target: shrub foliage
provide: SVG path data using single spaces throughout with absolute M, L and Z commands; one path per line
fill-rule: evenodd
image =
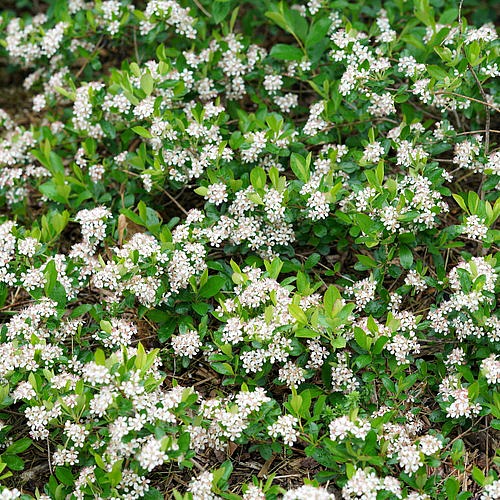
M 9 1 L 0 13 L 0 77 L 4 90 L 0 103 L 0 499 L 175 498 L 179 500 L 346 499 L 500 499 L 500 403 L 499 230 L 500 130 L 499 42 L 491 7 L 448 0 L 343 1 L 205 0 L 54 0 L 41 2 Z

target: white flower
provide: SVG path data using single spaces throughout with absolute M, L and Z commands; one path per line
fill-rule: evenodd
M 294 428 L 299 422 L 297 418 L 290 415 L 285 415 L 278 417 L 276 422 L 268 427 L 268 432 L 271 437 L 275 438 L 281 435 L 285 444 L 291 447 L 296 442 L 299 436 L 299 432 Z
M 419 443 L 420 449 L 424 455 L 431 455 L 435 453 L 443 447 L 442 443 L 439 439 L 434 436 L 430 435 L 425 435 L 419 439 Z
M 138 456 L 139 464 L 140 462 L 141 467 L 149 471 L 162 464 L 169 456 L 164 452 L 161 449 L 162 444 L 160 440 L 155 439 L 154 436 L 150 436 L 146 442 L 143 446 Z
M 280 90 L 283 84 L 283 80 L 281 76 L 282 75 L 266 75 L 264 79 L 263 85 L 267 92 L 271 94 L 272 94 Z
M 484 359 L 481 363 L 481 371 L 486 378 L 488 384 L 496 384 L 500 382 L 500 357 L 492 353 L 488 358 Z
M 366 162 L 373 163 L 378 163 L 382 157 L 384 153 L 384 149 L 379 142 L 374 142 L 367 145 L 364 150 L 363 154 L 363 158 Z
M 289 360 L 279 371 L 279 375 L 278 376 L 279 380 L 287 384 L 291 388 L 297 388 L 301 383 L 305 381 L 305 370 Z
M 466 222 L 462 232 L 467 235 L 470 239 L 477 240 L 483 240 L 486 236 L 489 227 L 484 224 L 484 219 L 483 219 L 476 215 L 471 215 L 466 218 Z
M 484 487 L 480 500 L 496 500 L 500 499 L 500 480 L 495 480 L 490 484 Z
M 213 473 L 205 471 L 190 483 L 188 490 L 190 491 L 193 496 L 193 500 L 212 500 L 216 498 L 214 494 L 211 493 L 213 480 L 214 478 Z
M 300 487 L 289 490 L 284 494 L 282 500 L 335 500 L 336 496 L 332 493 L 329 493 L 328 490 L 322 487 L 317 487 L 309 485 L 305 485 Z
M 207 193 L 205 197 L 210 203 L 214 203 L 215 205 L 219 205 L 225 202 L 227 202 L 228 198 L 227 191 L 227 186 L 223 183 L 215 183 L 207 186 Z
M 172 346 L 176 355 L 181 356 L 186 356 L 191 359 L 198 353 L 200 348 L 202 344 L 197 331 L 191 330 L 185 333 L 176 336 L 172 336 L 171 343 L 172 341 Z

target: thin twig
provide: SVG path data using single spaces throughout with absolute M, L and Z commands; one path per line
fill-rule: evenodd
M 188 215 L 188 213 L 182 205 L 178 202 L 176 198 L 172 196 L 169 192 L 164 189 L 160 187 L 159 188 L 176 206 L 186 215 Z M 135 173 L 128 170 L 124 170 L 122 171 L 126 173 L 136 177 L 140 177 L 140 174 Z
M 460 28 L 460 34 L 462 34 L 462 15 L 463 1 L 465 0 L 460 0 L 460 2 L 458 12 L 458 23 Z
M 482 130 L 467 131 L 459 133 L 458 132 L 457 136 L 466 135 L 478 134 L 487 132 L 486 128 Z M 500 130 L 493 129 L 489 129 L 489 132 L 492 133 L 500 134 Z
M 51 458 L 50 443 L 48 436 L 47 438 L 47 453 L 49 469 L 51 476 L 53 473 L 51 461 Z
M 133 30 L 133 34 L 134 50 L 137 63 L 138 64 L 140 64 L 140 58 L 138 50 L 137 38 L 136 33 L 136 28 L 135 26 Z
M 194 2 L 199 9 L 208 17 L 212 17 L 210 13 L 204 8 L 198 0 L 194 0 Z
M 436 91 L 435 94 L 438 95 L 450 95 L 456 97 L 458 97 L 478 103 L 488 107 L 492 109 L 497 112 L 500 112 L 500 109 L 489 103 L 478 99 L 461 94 L 453 92 L 442 90 L 444 91 Z
M 100 46 L 105 36 L 101 36 L 101 37 L 97 43 L 91 57 L 87 58 L 85 62 L 76 74 L 75 78 L 78 79 L 81 75 L 87 66 L 90 62 L 90 61 L 94 59 L 98 53 L 101 47 Z
M 475 80 L 477 84 L 482 97 L 485 102 L 484 104 L 485 108 L 486 115 L 485 132 L 485 144 L 484 146 L 485 156 L 488 155 L 490 138 L 490 127 L 491 119 L 490 110 L 490 106 L 487 102 L 487 96 L 483 88 L 481 83 L 478 78 L 476 73 L 471 64 L 468 61 L 468 67 Z
M 467 61 L 467 65 L 477 85 L 484 102 L 482 104 L 484 105 L 486 117 L 485 120 L 485 136 L 484 153 L 486 157 L 489 151 L 491 115 L 490 108 L 499 111 L 496 107 L 488 103 L 488 99 L 483 87 L 472 65 L 467 58 L 467 55 L 462 45 L 461 50 Z M 483 190 L 483 186 L 485 178 L 483 174 L 480 184 L 479 189 L 480 198 L 483 202 L 485 198 L 485 194 Z M 461 22 L 463 0 L 460 0 L 459 11 L 460 34 L 463 35 L 463 26 Z M 477 248 L 482 255 L 486 255 L 487 249 L 483 247 L 483 243 L 481 240 Z M 470 98 L 470 100 L 479 102 L 481 101 Z
M 175 197 L 174 197 L 167 191 L 162 188 L 159 189 L 184 213 L 184 215 L 188 215 L 188 213 L 183 206 L 179 203 Z

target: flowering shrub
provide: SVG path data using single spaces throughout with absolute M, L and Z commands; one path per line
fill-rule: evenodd
M 6 91 L 0 102 L 0 499 L 174 498 L 178 500 L 351 499 L 500 499 L 500 342 L 500 258 L 499 41 L 488 3 L 427 0 L 368 2 L 313 0 L 302 2 L 195 0 L 57 0 L 46 2 L 7 1 L 0 12 L 0 80 Z

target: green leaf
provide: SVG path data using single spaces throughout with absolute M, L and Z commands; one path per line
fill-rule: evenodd
M 284 4 L 280 4 L 284 7 L 284 16 L 287 28 L 285 29 L 304 42 L 307 34 L 308 28 L 308 24 L 306 20 L 297 10 L 289 8 Z
M 457 268 L 457 272 L 462 290 L 468 294 L 471 290 L 472 285 L 472 281 L 470 273 L 466 270 L 465 269 Z
M 448 500 L 455 500 L 457 497 L 460 487 L 460 485 L 457 479 L 451 476 L 450 475 L 445 482 L 445 489 L 447 496 Z
M 141 78 L 140 84 L 141 88 L 145 93 L 148 97 L 152 92 L 154 87 L 154 81 L 150 73 L 146 72 Z
M 205 197 L 206 196 L 208 192 L 208 188 L 204 186 L 200 186 L 194 190 L 195 193 L 203 197 Z
M 304 338 L 314 338 L 320 336 L 320 333 L 307 328 L 299 328 L 295 333 L 296 338 L 297 337 Z
M 122 468 L 123 460 L 119 460 L 113 464 L 112 470 L 107 474 L 111 484 L 111 486 L 116 487 L 120 482 L 122 478 Z
M 294 394 L 291 399 L 290 401 L 290 405 L 296 415 L 299 415 L 302 404 L 302 398 L 299 394 Z
M 441 66 L 435 65 L 427 65 L 427 70 L 432 77 L 438 80 L 443 80 L 447 78 L 449 76 L 447 71 L 444 70 Z
M 467 204 L 471 212 L 471 213 L 476 214 L 479 206 L 481 202 L 480 198 L 477 193 L 473 191 L 469 191 L 467 195 Z
M 277 44 L 273 46 L 270 52 L 271 56 L 278 60 L 295 61 L 300 61 L 304 55 L 301 49 L 297 47 L 285 44 Z
M 359 346 L 365 350 L 369 351 L 371 343 L 371 338 L 366 334 L 364 330 L 358 327 L 354 327 L 354 333 L 355 339 Z
M 364 234 L 368 235 L 372 233 L 374 224 L 372 219 L 367 215 L 362 213 L 355 214 L 355 216 L 356 222 Z
M 138 344 L 137 352 L 135 358 L 135 366 L 138 370 L 142 370 L 145 365 L 147 356 L 144 347 L 142 343 Z M 96 361 L 98 363 L 97 358 Z
M 31 445 L 33 441 L 30 439 L 25 437 L 18 440 L 6 448 L 5 453 L 8 454 L 16 454 L 21 453 L 28 449 Z
M 306 315 L 299 305 L 292 303 L 293 304 L 289 304 L 289 310 L 293 317 L 301 324 L 306 324 L 307 322 L 307 317 Z
M 460 195 L 453 193 L 452 194 L 452 195 L 454 199 L 460 207 L 464 212 L 468 213 L 468 209 L 466 204 L 464 200 Z
M 142 495 L 143 500 L 164 500 L 164 496 L 158 489 L 154 488 L 149 488 L 143 496 Z M 183 498 L 181 495 L 179 498 Z
M 100 323 L 100 327 L 103 332 L 109 334 L 111 334 L 113 329 L 112 326 L 112 325 L 109 321 L 105 320 L 101 320 Z
M 70 486 L 74 484 L 74 477 L 70 469 L 66 467 L 57 466 L 59 467 L 56 467 L 55 474 L 59 481 L 65 485 Z
M 139 135 L 146 138 L 151 138 L 152 136 L 150 132 L 148 130 L 141 126 L 136 126 L 131 129 Z
M 322 41 L 326 36 L 331 25 L 331 21 L 328 16 L 324 16 L 318 20 L 313 23 L 310 28 L 305 43 L 306 48 L 311 48 Z
M 358 260 L 364 267 L 369 268 L 374 268 L 378 266 L 377 262 L 369 256 L 361 254 L 356 254 L 356 256 Z
M 477 381 L 468 386 L 468 395 L 470 400 L 473 401 L 478 397 L 480 392 L 479 384 Z
M 212 17 L 215 23 L 218 24 L 225 19 L 231 10 L 232 5 L 230 1 L 220 1 L 216 0 L 212 6 Z
M 284 15 L 279 12 L 275 12 L 269 11 L 271 12 L 266 12 L 265 16 L 269 18 L 270 19 L 281 28 L 286 31 L 290 31 L 286 21 L 285 20 Z
M 257 190 L 263 189 L 266 184 L 266 173 L 262 167 L 255 167 L 250 173 L 250 180 L 253 187 Z
M 56 285 L 58 273 L 57 272 L 54 259 L 46 264 L 44 272 L 45 281 L 44 290 L 47 296 L 49 295 Z
M 87 313 L 93 308 L 93 304 L 82 304 L 78 306 L 70 313 L 70 318 L 73 319 L 80 317 Z
M 472 476 L 475 481 L 482 487 L 485 483 L 486 478 L 484 473 L 476 466 L 474 466 L 472 472 Z
M 201 288 L 199 292 L 199 296 L 206 298 L 210 298 L 214 296 L 225 286 L 226 280 L 224 277 L 217 275 L 208 278 L 207 282 Z
M 225 375 L 234 375 L 234 372 L 232 367 L 229 363 L 225 362 L 224 363 L 216 362 L 215 363 L 211 363 L 211 366 L 213 370 L 220 374 Z
M 340 299 L 341 297 L 339 290 L 333 285 L 330 285 L 325 293 L 323 297 L 323 303 L 325 310 L 328 315 L 331 315 L 336 301 Z
M 414 4 L 415 6 L 415 16 L 425 25 L 429 27 L 435 28 L 434 9 L 429 6 L 429 0 L 415 0 Z
M 304 157 L 297 153 L 292 153 L 290 160 L 290 166 L 296 177 L 304 183 L 308 181 L 309 177 L 309 167 L 307 162 Z
M 67 204 L 69 195 L 71 191 L 71 186 L 64 184 L 56 184 L 54 180 L 51 180 L 39 186 L 39 191 L 45 196 L 49 199 L 63 204 Z
M 96 364 L 104 366 L 105 364 L 106 358 L 104 353 L 101 349 L 97 348 L 94 354 L 94 359 L 96 363 Z
M 264 203 L 261 197 L 256 193 L 250 193 L 252 192 L 248 193 L 247 192 L 246 196 L 249 200 L 258 205 L 264 205 Z
M 480 55 L 481 53 L 481 46 L 477 40 L 466 46 L 465 50 L 467 55 L 468 60 L 472 66 L 476 66 L 480 63 L 481 59 Z
M 21 458 L 16 455 L 10 455 L 4 454 L 1 458 L 7 465 L 10 469 L 16 471 L 20 471 L 24 469 L 25 462 Z
M 413 263 L 413 254 L 410 248 L 406 246 L 401 246 L 399 250 L 399 255 L 401 266 L 405 269 L 410 269 Z

